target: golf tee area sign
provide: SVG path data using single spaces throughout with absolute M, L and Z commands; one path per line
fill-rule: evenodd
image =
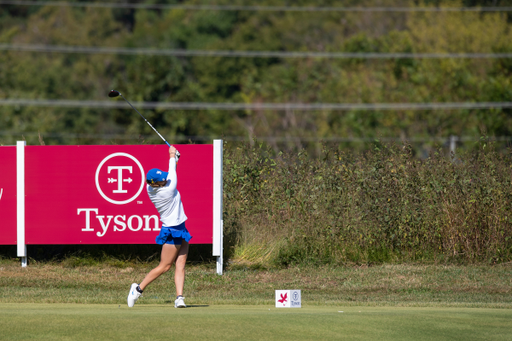
M 168 145 L 156 145 L 58 146 L 26 146 L 23 141 L 16 146 L 0 146 L 0 245 L 18 245 L 18 256 L 26 256 L 19 250 L 27 245 L 64 244 L 154 244 L 161 225 L 157 211 L 147 195 L 145 175 L 149 169 L 158 168 L 167 171 L 169 163 Z M 222 200 L 218 193 L 214 199 L 214 144 L 201 145 L 174 145 L 182 154 L 177 166 L 178 187 L 187 217 L 186 225 L 192 236 L 191 244 L 213 244 L 214 216 L 220 217 L 214 211 L 214 200 Z
M 301 308 L 301 290 L 275 290 L 275 308 Z

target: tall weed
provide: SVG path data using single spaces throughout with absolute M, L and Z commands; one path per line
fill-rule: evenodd
M 261 143 L 226 146 L 224 169 L 224 224 L 227 243 L 233 260 L 238 262 L 270 264 L 316 263 L 339 264 L 348 263 L 421 261 L 466 262 L 502 262 L 512 259 L 512 214 L 511 155 L 497 152 L 483 140 L 478 151 L 449 157 L 440 151 L 434 152 L 425 160 L 417 159 L 408 145 L 382 144 L 376 143 L 374 149 L 363 154 L 351 154 L 325 145 L 319 158 L 311 158 L 306 152 L 273 154 L 271 149 Z

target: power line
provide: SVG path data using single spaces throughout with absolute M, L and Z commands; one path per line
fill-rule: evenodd
M 369 59 L 437 59 L 447 58 L 464 59 L 507 58 L 512 58 L 512 53 L 361 53 L 339 52 L 291 52 L 269 51 L 247 51 L 225 50 L 194 50 L 172 49 L 136 48 L 110 47 L 75 46 L 41 45 L 33 44 L 0 44 L 0 50 L 7 51 L 38 52 L 69 53 L 94 54 L 142 55 L 173 56 L 197 56 L 220 57 L 244 57 L 267 58 L 325 58 L 348 59 L 352 58 Z
M 227 5 L 198 5 L 145 4 L 123 3 L 79 2 L 53 1 L 0 1 L 0 5 L 37 6 L 85 7 L 100 8 L 119 8 L 142 9 L 152 9 L 157 10 L 168 9 L 197 10 L 232 11 L 291 12 L 508 12 L 512 11 L 512 7 L 412 7 L 339 7 L 291 6 L 249 6 Z
M 132 135 L 109 133 L 99 134 L 77 133 L 53 132 L 22 132 L 0 131 L 0 136 L 40 136 L 43 138 L 64 138 L 71 139 L 69 138 L 84 139 L 102 139 L 125 140 L 137 140 L 146 142 L 153 141 L 163 142 L 159 138 L 152 135 L 148 136 L 138 135 Z M 186 141 L 190 140 L 195 141 L 210 141 L 216 138 L 215 137 L 209 136 L 174 136 L 172 141 Z M 236 140 L 239 137 L 232 137 Z
M 178 110 L 225 110 L 229 111 L 240 110 L 292 110 L 305 111 L 328 110 L 338 111 L 357 110 L 371 111 L 378 110 L 448 110 L 471 109 L 497 109 L 512 108 L 512 102 L 453 102 L 437 103 L 433 102 L 425 103 L 216 103 L 194 102 L 134 102 L 134 106 L 141 109 Z M 129 109 L 131 108 L 121 101 L 66 100 L 54 100 L 10 99 L 0 99 L 0 106 L 22 106 L 55 107 L 92 108 Z
M 0 131 L 0 136 L 14 136 L 25 137 L 32 136 L 46 138 L 65 138 L 69 139 L 73 138 L 82 139 L 102 139 L 125 140 L 137 140 L 147 142 L 154 141 L 161 142 L 160 139 L 154 136 L 111 134 L 64 133 L 62 132 L 24 132 Z M 304 142 L 345 142 L 349 143 L 382 142 L 401 142 L 405 140 L 399 137 L 342 137 L 338 136 L 322 137 L 286 136 L 263 136 L 261 137 L 256 137 L 256 140 L 270 142 L 293 142 L 297 141 Z M 434 137 L 436 136 L 419 137 L 411 136 L 404 141 L 413 142 L 449 142 L 454 137 Z M 173 141 L 210 141 L 220 136 L 174 136 Z M 228 141 L 247 141 L 251 139 L 247 135 L 243 136 L 221 136 L 222 139 Z M 480 141 L 481 137 L 465 136 L 456 137 L 456 141 L 465 142 L 471 142 Z M 497 136 L 495 137 L 489 137 L 489 141 L 496 141 L 503 142 L 512 141 L 512 136 Z

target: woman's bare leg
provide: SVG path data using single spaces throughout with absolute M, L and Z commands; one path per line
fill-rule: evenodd
M 153 281 L 161 275 L 169 270 L 175 261 L 178 256 L 179 259 L 180 249 L 180 245 L 165 244 L 162 246 L 161 259 L 159 265 L 150 271 L 146 276 L 139 286 L 142 290 Z M 187 252 L 188 250 L 188 244 L 187 246 Z
M 176 259 L 175 276 L 175 283 L 177 296 L 183 295 L 184 284 L 185 278 L 185 265 L 188 253 L 189 248 L 189 244 L 184 239 Z

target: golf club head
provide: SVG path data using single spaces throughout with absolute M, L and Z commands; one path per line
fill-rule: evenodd
M 108 97 L 114 98 L 112 97 L 118 97 L 120 94 L 120 92 L 116 90 L 111 90 L 108 95 Z
M 115 90 L 111 90 L 108 94 L 108 97 L 114 98 L 115 97 L 121 96 L 144 120 L 159 136 L 169 147 L 171 146 L 159 132 L 155 129 L 139 111 L 127 100 L 122 95 L 119 91 Z M 177 153 L 177 158 L 179 158 L 179 153 Z

